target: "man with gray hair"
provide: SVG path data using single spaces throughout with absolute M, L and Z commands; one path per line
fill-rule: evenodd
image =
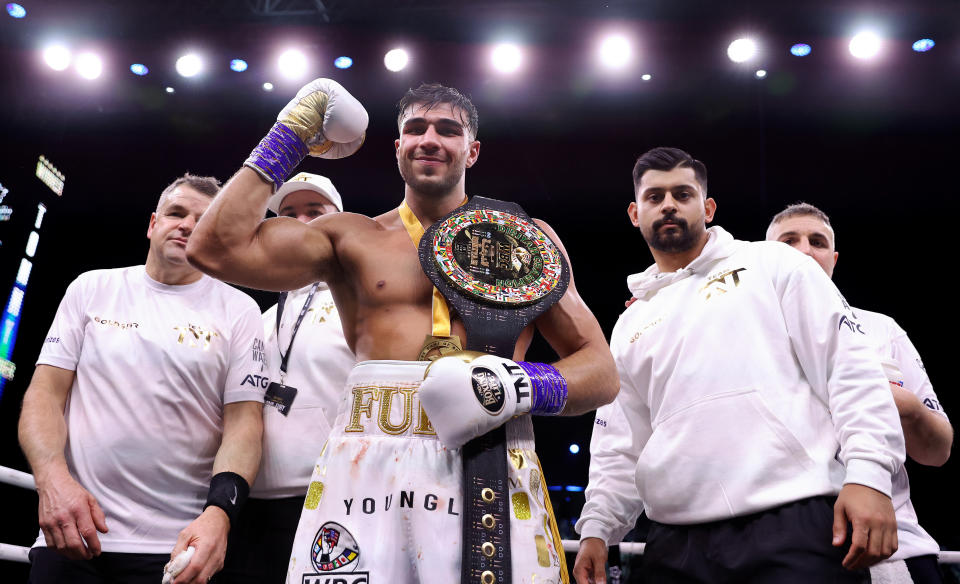
M 889 316 L 857 308 L 852 310 L 856 317 L 856 332 L 863 335 L 876 349 L 883 361 L 889 380 L 905 437 L 907 455 L 920 464 L 942 466 L 950 456 L 953 434 L 952 427 L 934 391 L 919 354 L 903 329 Z M 940 547 L 920 525 L 910 497 L 910 489 L 906 469 L 902 467 L 893 477 L 893 500 L 897 521 L 899 549 L 888 559 L 870 570 L 878 581 L 897 583 L 942 583 L 936 559 Z M 831 278 L 839 255 L 836 250 L 834 230 L 827 215 L 816 207 L 807 203 L 798 203 L 789 206 L 772 218 L 766 233 L 766 240 L 785 243 L 812 257 Z
M 260 461 L 264 386 L 268 374 L 258 305 L 245 294 L 200 272 L 186 261 L 186 244 L 220 185 L 214 178 L 185 175 L 164 189 L 146 233 L 150 243 L 145 265 L 86 272 L 69 284 L 38 357 L 36 370 L 24 397 L 19 426 L 19 441 L 34 474 L 39 498 L 40 537 L 31 552 L 30 582 L 37 584 L 74 583 L 87 584 L 172 582 L 176 584 L 205 584 L 222 566 L 229 530 L 245 500 Z M 194 549 L 177 563 L 178 578 L 165 569 L 172 551 Z

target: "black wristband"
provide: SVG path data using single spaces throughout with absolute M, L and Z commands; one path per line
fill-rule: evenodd
M 222 472 L 215 475 L 211 481 L 204 510 L 211 505 L 221 508 L 228 516 L 231 526 L 235 525 L 238 514 L 249 494 L 250 488 L 246 480 L 238 474 L 231 472 Z

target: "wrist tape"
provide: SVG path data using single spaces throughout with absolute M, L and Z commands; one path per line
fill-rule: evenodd
M 237 517 L 249 494 L 250 488 L 246 480 L 238 474 L 231 472 L 222 472 L 215 475 L 211 481 L 204 510 L 211 505 L 216 506 L 224 510 L 229 518 L 231 526 L 235 525 Z
M 274 192 L 282 185 L 285 179 L 308 154 L 309 150 L 302 140 L 290 129 L 284 124 L 277 122 L 251 153 L 244 164 L 257 172 L 263 178 L 273 184 Z
M 531 381 L 531 408 L 530 413 L 536 415 L 560 415 L 567 401 L 568 390 L 566 381 L 557 369 L 551 365 L 543 363 L 527 362 L 518 362 L 519 366 L 527 373 Z

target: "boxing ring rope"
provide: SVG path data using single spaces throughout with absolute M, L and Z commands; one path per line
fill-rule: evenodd
M 0 482 L 30 490 L 35 490 L 35 483 L 32 475 L 10 468 L 0 466 Z M 28 553 L 30 548 L 26 547 L 0 543 L 0 561 L 10 561 L 28 563 Z M 622 542 L 619 547 L 622 553 L 635 554 L 642 554 L 646 544 L 639 542 Z M 960 551 L 941 551 L 939 555 L 939 563 L 944 564 L 960 564 Z M 567 552 L 576 553 L 579 548 L 579 540 L 562 540 L 563 550 Z

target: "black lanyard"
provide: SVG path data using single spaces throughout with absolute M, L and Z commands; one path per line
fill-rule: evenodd
M 313 284 L 296 321 L 291 332 L 291 337 L 286 354 L 281 353 L 281 362 L 280 366 L 281 376 L 281 384 L 283 383 L 282 378 L 286 374 L 288 362 L 294 340 L 298 330 L 310 306 L 314 296 L 317 291 L 319 286 L 319 282 Z M 277 314 L 277 337 L 279 342 L 280 323 L 284 304 L 288 294 L 285 292 L 280 295 L 278 303 Z

